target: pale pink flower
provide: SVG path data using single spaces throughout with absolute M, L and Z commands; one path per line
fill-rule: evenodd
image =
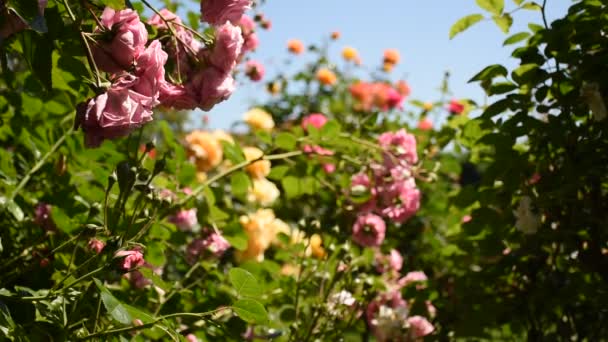
M 243 54 L 247 52 L 254 51 L 258 48 L 259 44 L 259 39 L 257 35 L 258 34 L 254 32 L 245 36 L 244 37 L 244 41 L 241 54 L 243 55 Z
M 195 76 L 195 80 L 193 82 L 195 90 L 199 100 L 198 107 L 207 112 L 217 104 L 229 98 L 236 88 L 236 84 L 234 79 L 230 73 L 221 72 L 215 68 L 207 68 Z
M 374 214 L 368 213 L 364 214 L 360 214 L 353 226 L 353 230 L 352 239 L 358 244 L 365 247 L 376 247 L 381 245 L 384 240 L 386 231 L 386 226 L 382 218 Z
M 115 253 L 115 258 L 124 258 L 120 262 L 120 266 L 123 270 L 128 271 L 134 268 L 144 265 L 143 255 L 140 251 L 136 250 L 122 250 Z
M 234 24 L 238 24 L 245 11 L 251 8 L 252 0 L 201 0 L 201 10 L 202 20 L 212 25 L 217 26 L 221 25 L 228 21 Z
M 334 155 L 334 152 L 330 150 L 317 145 L 305 145 L 302 147 L 302 151 L 307 154 L 316 154 L 322 156 L 330 156 Z
M 96 253 L 99 254 L 101 253 L 105 246 L 105 243 L 102 241 L 95 238 L 93 238 L 89 240 L 88 245 L 89 249 L 90 249 Z
M 252 60 L 249 60 L 245 65 L 245 73 L 249 78 L 251 80 L 256 82 L 262 80 L 265 74 L 265 70 L 264 66 L 260 62 Z
M 327 117 L 323 114 L 319 113 L 312 113 L 314 114 L 310 114 L 302 119 L 302 123 L 301 123 L 303 130 L 307 130 L 309 125 L 310 125 L 318 129 L 319 129 L 324 126 L 327 122 L 328 121 Z
M 385 202 L 391 204 L 381 209 L 382 215 L 394 222 L 399 223 L 403 223 L 412 217 L 419 210 L 420 206 L 421 193 L 418 189 L 408 186 L 403 183 L 392 184 L 398 189 L 395 191 L 386 191 L 385 194 L 397 193 L 390 202 Z
M 138 82 L 134 84 L 132 89 L 145 96 L 158 100 L 161 88 L 166 83 L 165 76 L 165 70 L 164 66 L 167 61 L 168 57 L 167 53 L 163 51 L 159 40 L 154 40 L 139 56 L 136 61 L 136 65 L 135 74 L 138 78 Z
M 208 252 L 212 255 L 216 257 L 220 257 L 230 248 L 230 244 L 220 233 L 212 232 L 204 238 L 197 238 L 192 241 L 187 247 L 186 252 L 186 258 L 189 263 L 193 263 L 199 258 L 206 252 Z
M 336 168 L 335 164 L 330 163 L 326 163 L 322 165 L 323 169 L 326 174 L 331 174 L 335 172 Z
M 182 85 L 176 85 L 166 82 L 161 85 L 160 92 L 160 101 L 163 106 L 177 109 L 178 110 L 194 109 L 197 105 L 196 96 L 192 91 L 192 90 Z
M 429 131 L 433 129 L 433 124 L 430 120 L 425 118 L 425 119 L 420 120 L 418 124 L 418 129 L 420 129 L 422 131 Z
M 430 300 L 426 300 L 425 303 L 426 308 L 431 318 L 434 318 L 436 315 L 437 314 L 437 310 Z
M 174 224 L 182 231 L 190 231 L 198 224 L 197 215 L 197 208 L 191 208 L 193 209 L 181 210 L 174 215 L 169 217 L 169 221 Z
M 139 15 L 135 11 L 128 9 L 117 11 L 107 6 L 102 14 L 100 21 L 103 27 L 98 27 L 95 32 L 99 33 L 103 36 L 108 35 L 106 39 L 102 38 L 91 46 L 94 58 L 97 65 L 101 70 L 111 73 L 116 73 L 130 68 L 140 54 L 144 51 L 148 36 L 145 26 L 140 20 Z
M 432 333 L 434 329 L 433 325 L 425 318 L 421 316 L 410 316 L 407 320 L 410 326 L 410 331 L 414 337 L 414 338 L 418 338 L 423 337 Z
M 188 342 L 199 342 L 199 339 L 193 334 L 187 334 L 189 335 L 185 335 L 187 336 L 185 337 Z
M 182 24 L 182 20 L 177 15 L 165 8 L 158 11 L 167 21 L 171 23 Z M 148 21 L 148 24 L 155 27 L 159 29 L 168 29 L 168 28 L 165 22 L 158 14 L 154 14 Z M 179 25 L 171 25 L 174 26 L 179 27 Z

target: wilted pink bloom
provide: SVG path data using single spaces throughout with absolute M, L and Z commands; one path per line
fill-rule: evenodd
M 238 24 L 245 11 L 251 8 L 251 0 L 201 0 L 201 8 L 202 20 L 212 25 L 217 26 L 221 25 L 228 21 L 234 24 Z
M 174 215 L 169 217 L 169 221 L 174 224 L 182 231 L 190 231 L 198 224 L 197 215 L 197 209 L 195 208 L 185 210 L 181 210 Z
M 353 227 L 353 232 L 352 237 L 355 242 L 364 247 L 377 247 L 384 241 L 386 229 L 385 223 L 382 218 L 374 214 L 369 213 L 365 214 L 360 214 L 357 219 Z
M 409 285 L 409 284 L 416 283 L 427 282 L 428 278 L 424 272 L 420 271 L 414 271 L 408 273 L 402 278 L 398 281 L 398 285 L 401 287 L 405 287 Z M 422 287 L 423 289 L 424 285 L 419 285 L 421 289 Z
M 263 79 L 265 73 L 265 69 L 263 65 L 259 62 L 257 61 L 251 60 L 246 63 L 245 68 L 245 74 L 253 81 L 259 81 Z
M 336 168 L 335 164 L 329 163 L 327 163 L 322 165 L 323 169 L 326 174 L 331 174 L 335 172 Z
M 209 60 L 211 65 L 212 65 L 222 72 L 227 73 L 232 71 L 236 64 L 237 60 L 240 55 L 244 40 L 242 36 L 241 28 L 228 22 L 217 28 L 215 42 L 213 48 L 209 53 Z
M 180 110 L 193 109 L 197 107 L 196 95 L 192 91 L 192 90 L 182 85 L 176 85 L 166 82 L 161 86 L 160 93 L 160 101 L 163 106 L 173 108 Z
M 35 208 L 34 213 L 34 223 L 39 226 L 43 228 L 46 232 L 52 232 L 56 231 L 56 227 L 51 215 L 51 205 L 43 202 L 39 202 Z
M 458 115 L 462 114 L 465 108 L 464 104 L 460 101 L 455 99 L 452 99 L 449 104 L 448 107 L 449 112 L 454 115 Z
M 142 266 L 144 263 L 143 255 L 140 251 L 136 250 L 122 250 L 115 253 L 115 258 L 125 257 L 120 261 L 120 266 L 123 270 L 128 271 L 134 268 Z
M 309 125 L 310 125 L 318 129 L 319 129 L 324 126 L 327 122 L 328 121 L 327 117 L 323 114 L 319 113 L 312 113 L 314 114 L 310 114 L 302 119 L 302 123 L 301 123 L 303 130 L 307 130 Z
M 403 258 L 400 253 L 396 249 L 392 249 L 388 255 L 384 255 L 379 252 L 376 256 L 376 268 L 378 272 L 383 273 L 389 271 L 399 272 L 401 270 L 403 263 Z
M 166 21 L 171 23 L 182 24 L 182 20 L 174 13 L 165 8 L 158 12 L 163 16 Z M 148 20 L 148 24 L 155 27 L 159 29 L 166 29 L 168 28 L 165 22 L 158 14 L 155 14 Z
M 111 88 L 105 93 L 101 94 L 85 103 L 79 105 L 77 112 L 77 121 L 85 133 L 85 144 L 89 147 L 97 147 L 106 139 L 112 139 L 127 135 L 133 130 L 152 120 L 152 108 L 159 103 L 153 97 L 145 96 L 131 89 L 138 81 L 137 77 L 130 75 L 125 75 L 113 84 Z
M 405 129 L 401 129 L 396 132 L 387 132 L 382 134 L 378 137 L 378 141 L 381 147 L 391 154 L 399 158 L 402 158 L 410 164 L 414 164 L 418 162 L 418 159 L 416 147 L 416 138 L 411 134 L 407 133 Z
M 414 337 L 414 338 L 418 338 L 423 337 L 432 333 L 434 329 L 433 325 L 425 318 L 421 316 L 410 316 L 407 320 L 410 326 L 410 331 Z
M 88 245 L 89 249 L 93 250 L 95 253 L 100 254 L 104 248 L 105 247 L 105 243 L 102 241 L 95 238 L 93 238 L 89 240 Z
M 420 120 L 418 124 L 418 129 L 420 129 L 422 131 L 428 131 L 433 129 L 433 123 L 429 119 L 423 118 L 425 119 Z
M 221 235 L 215 232 L 211 232 L 207 237 L 194 239 L 187 247 L 187 253 L 186 253 L 188 262 L 193 263 L 206 251 L 210 253 L 216 257 L 222 256 L 226 250 L 230 248 L 229 242 Z
M 117 73 L 123 70 L 129 69 L 140 54 L 144 51 L 148 36 L 145 26 L 140 20 L 139 15 L 135 11 L 128 9 L 117 11 L 107 6 L 102 15 L 100 21 L 103 27 L 98 27 L 95 32 L 100 34 L 101 38 L 94 44 L 91 47 L 93 55 L 98 67 L 102 70 L 111 73 Z
M 209 111 L 215 105 L 229 98 L 236 88 L 235 80 L 230 73 L 221 72 L 215 68 L 207 68 L 200 73 L 196 75 L 193 81 L 194 88 L 199 99 L 198 107 L 205 111 Z

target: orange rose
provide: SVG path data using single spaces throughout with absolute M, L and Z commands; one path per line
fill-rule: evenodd
M 330 86 L 334 85 L 337 81 L 337 77 L 334 72 L 330 70 L 325 68 L 322 68 L 318 70 L 317 75 L 316 74 L 317 79 L 321 84 Z
M 304 50 L 304 45 L 300 40 L 294 39 L 292 39 L 288 41 L 287 45 L 290 52 L 297 55 L 301 54 Z
M 246 171 L 249 173 L 252 178 L 257 179 L 261 179 L 266 177 L 270 172 L 271 166 L 271 162 L 267 160 L 259 160 L 251 164 L 246 167 Z M 242 149 L 247 161 L 259 159 L 264 155 L 263 151 L 255 147 L 246 147 Z
M 400 59 L 400 55 L 398 51 L 395 49 L 388 49 L 384 51 L 384 61 L 385 65 L 386 63 L 395 65 L 395 64 L 399 63 Z
M 357 50 L 351 47 L 345 47 L 342 51 L 342 55 L 344 59 L 348 61 L 352 61 L 356 59 L 358 57 L 358 53 Z

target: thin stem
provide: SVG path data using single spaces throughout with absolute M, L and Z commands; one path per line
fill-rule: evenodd
M 146 329 L 152 327 L 162 321 L 168 319 L 182 317 L 188 317 L 203 318 L 225 310 L 230 309 L 230 307 L 222 307 L 222 308 L 202 313 L 176 313 L 162 316 L 153 321 L 152 322 L 140 325 L 110 330 L 104 331 L 97 333 L 90 334 L 79 339 L 82 340 L 86 340 L 91 339 L 96 337 L 112 335 L 119 334 L 124 332 L 128 332 Z
M 94 275 L 104 270 L 106 266 L 102 266 L 86 274 L 70 283 L 58 291 L 62 292 L 68 289 Z
M 84 43 L 87 53 L 87 57 L 89 65 L 93 67 L 96 80 L 96 87 L 99 88 L 101 87 L 101 82 L 100 73 L 97 65 L 93 57 L 92 51 L 87 40 L 88 39 L 90 39 L 89 35 L 84 32 L 81 32 L 81 38 L 83 43 Z
M 20 182 L 11 194 L 9 198 L 9 202 L 14 199 L 17 194 L 22 190 L 29 181 L 33 175 L 35 173 L 44 165 L 51 155 L 55 153 L 63 143 L 68 136 L 73 133 L 74 129 L 73 127 L 70 127 L 57 141 L 51 148 L 30 170 Z
M 62 0 L 64 7 L 65 5 L 66 10 L 72 21 L 76 21 L 76 18 L 69 5 L 68 4 L 67 0 Z
M 99 319 L 100 315 L 101 305 L 102 301 L 101 296 L 100 294 L 99 298 L 96 313 L 94 324 L 92 332 L 94 333 L 96 332 Z

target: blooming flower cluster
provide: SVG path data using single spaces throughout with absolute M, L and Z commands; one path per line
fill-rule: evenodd
M 354 99 L 357 101 L 356 110 L 369 111 L 375 110 L 386 111 L 396 109 L 401 109 L 402 103 L 411 91 L 404 81 L 400 81 L 397 85 L 393 86 L 387 83 L 381 82 L 374 82 L 372 83 L 360 81 L 350 86 L 349 90 Z

